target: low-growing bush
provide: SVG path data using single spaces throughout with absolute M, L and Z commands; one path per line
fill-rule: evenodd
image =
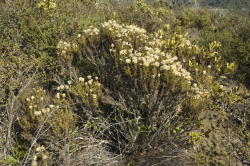
M 150 6 L 142 1 L 129 4 L 128 8 L 119 6 L 120 2 L 78 0 L 62 2 L 58 0 L 30 1 L 25 1 L 26 9 L 22 8 L 21 2 L 17 0 L 12 2 L 4 2 L 0 16 L 4 21 L 0 23 L 0 29 L 6 32 L 0 38 L 3 44 L 0 49 L 0 96 L 1 112 L 0 117 L 1 125 L 0 146 L 0 164 L 17 165 L 150 165 L 158 164 L 173 165 L 213 165 L 234 164 L 238 162 L 245 164 L 249 161 L 248 134 L 249 128 L 247 106 L 249 95 L 247 89 L 235 87 L 229 93 L 217 80 L 225 78 L 235 70 L 237 66 L 233 63 L 228 63 L 220 56 L 221 42 L 212 41 L 202 47 L 195 44 L 180 26 L 196 27 L 201 30 L 208 28 L 216 29 L 219 27 L 206 26 L 214 21 L 212 12 L 204 11 L 209 14 L 200 18 L 194 17 L 190 24 L 186 17 L 180 17 L 181 24 L 174 20 L 174 26 L 165 23 L 171 10 L 163 11 L 164 7 L 159 8 Z M 217 119 L 208 119 L 211 113 L 215 115 Z M 224 144 L 225 139 L 232 144 Z M 187 11 L 191 13 L 188 17 L 193 16 L 193 11 Z M 203 12 L 199 11 L 202 17 Z

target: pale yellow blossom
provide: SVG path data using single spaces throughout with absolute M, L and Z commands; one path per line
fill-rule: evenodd
M 60 90 L 63 90 L 64 89 L 64 85 L 60 85 Z
M 79 79 L 80 82 L 84 82 L 85 79 L 81 77 Z
M 126 59 L 126 63 L 130 63 L 131 61 L 131 59 Z
M 60 93 L 57 93 L 55 97 L 59 99 L 60 97 Z
M 36 111 L 35 110 L 34 115 L 37 116 L 41 115 L 41 111 Z

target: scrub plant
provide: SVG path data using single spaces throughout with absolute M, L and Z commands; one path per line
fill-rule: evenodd
M 120 6 L 120 10 L 116 10 L 105 0 L 88 1 L 53 1 L 55 4 L 52 11 L 50 1 L 25 1 L 25 9 L 19 0 L 15 0 L 11 6 L 9 2 L 2 8 L 0 16 L 4 21 L 0 23 L 0 29 L 5 32 L 0 38 L 3 44 L 1 48 L 1 108 L 1 128 L 0 143 L 3 147 L 0 151 L 0 164 L 19 165 L 151 165 L 163 163 L 167 165 L 206 165 L 233 164 L 237 162 L 247 164 L 249 154 L 248 141 L 248 118 L 247 110 L 248 95 L 246 90 L 234 88 L 229 94 L 218 81 L 233 72 L 236 68 L 235 63 L 223 61 L 219 51 L 221 46 L 220 42 L 212 40 L 204 48 L 189 39 L 189 35 L 180 28 L 176 22 L 175 27 L 162 22 L 170 14 L 162 8 L 158 9 L 147 5 L 141 0 L 125 9 Z M 207 27 L 216 30 L 216 26 L 207 26 L 210 22 L 207 15 L 191 21 L 192 25 L 202 29 Z M 217 115 L 217 119 L 208 119 L 209 114 Z M 231 143 L 224 145 L 225 139 Z M 187 23 L 185 18 L 181 21 Z M 14 65 L 14 70 L 9 67 Z M 187 17 L 193 17 L 192 13 Z M 243 106 L 244 112 L 240 111 Z
M 3 124 L 0 138 L 2 147 L 1 150 L 1 163 L 4 163 L 3 158 L 8 162 L 8 158 L 13 161 L 15 160 L 11 157 L 13 153 L 12 148 L 15 144 L 14 138 L 16 137 L 14 134 L 15 129 L 13 124 L 15 123 L 18 117 L 17 115 L 18 111 L 17 105 L 21 94 L 25 91 L 27 87 L 32 81 L 36 75 L 37 68 L 36 66 L 37 62 L 34 56 L 25 54 L 20 48 L 18 44 L 7 47 L 2 48 L 0 52 L 1 59 L 0 62 L 0 98 L 1 114 L 0 118 L 1 124 Z
M 133 25 L 121 25 L 111 20 L 102 24 L 102 28 L 99 30 L 95 27 L 85 30 L 85 34 L 79 37 L 79 48 L 83 51 L 80 56 L 92 66 L 93 72 L 98 75 L 103 85 L 103 91 L 104 95 L 100 96 L 100 101 L 105 108 L 101 114 L 105 117 L 110 118 L 109 123 L 118 123 L 115 125 L 103 124 L 104 121 L 99 122 L 95 120 L 94 125 L 102 124 L 97 131 L 100 138 L 107 138 L 118 154 L 132 154 L 136 156 L 143 152 L 151 152 L 156 147 L 161 146 L 160 141 L 171 142 L 177 139 L 184 144 L 188 138 L 184 134 L 191 130 L 191 124 L 200 121 L 199 116 L 206 108 L 206 96 L 209 96 L 209 90 L 213 85 L 213 80 L 209 74 L 210 70 L 207 66 L 207 60 L 216 57 L 216 52 L 213 51 L 219 47 L 219 42 L 211 43 L 210 50 L 206 52 L 204 49 L 192 44 L 182 33 L 178 27 L 172 37 L 169 37 L 169 27 L 167 24 L 165 30 L 160 30 L 154 34 L 147 35 L 146 30 Z M 224 71 L 219 71 L 218 76 L 221 76 Z M 140 159 L 135 157 L 133 160 L 140 162 Z M 107 132 L 111 136 L 102 135 Z

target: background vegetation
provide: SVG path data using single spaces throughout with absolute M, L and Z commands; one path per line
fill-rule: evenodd
M 202 0 L 201 3 L 205 5 L 211 6 L 212 7 L 229 8 L 234 9 L 238 9 L 242 10 L 242 9 L 246 10 L 250 8 L 250 2 L 246 0 Z
M 140 0 L 135 3 L 131 1 L 110 0 L 44 0 L 10 1 L 0 1 L 0 101 L 0 165 L 166 165 L 250 165 L 249 122 L 249 93 L 246 87 L 249 79 L 249 54 L 250 50 L 249 19 L 234 15 L 221 16 L 209 10 L 196 10 L 186 9 L 181 12 L 172 10 L 164 3 L 157 1 L 147 4 Z M 230 78 L 234 80 L 234 85 L 226 86 Z

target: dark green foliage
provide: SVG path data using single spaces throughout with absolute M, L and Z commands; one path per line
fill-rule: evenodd
M 250 7 L 250 1 L 248 0 L 201 0 L 201 2 L 203 5 L 207 5 L 213 7 L 227 8 L 232 9 L 241 9 L 239 10 L 245 9 L 249 9 Z
M 218 51 L 222 56 L 222 60 L 225 62 L 235 62 L 238 67 L 235 72 L 235 78 L 242 83 L 248 84 L 249 76 L 250 72 L 249 67 L 249 63 L 250 41 L 249 30 L 250 20 L 237 15 L 229 14 L 226 16 L 222 17 L 215 13 L 209 10 L 201 10 L 197 11 L 191 10 L 187 10 L 177 16 L 177 17 L 174 21 L 173 25 L 179 25 L 186 28 L 198 28 L 198 38 L 196 39 L 196 43 L 205 47 L 208 47 L 209 43 L 216 41 L 220 41 L 222 46 Z

